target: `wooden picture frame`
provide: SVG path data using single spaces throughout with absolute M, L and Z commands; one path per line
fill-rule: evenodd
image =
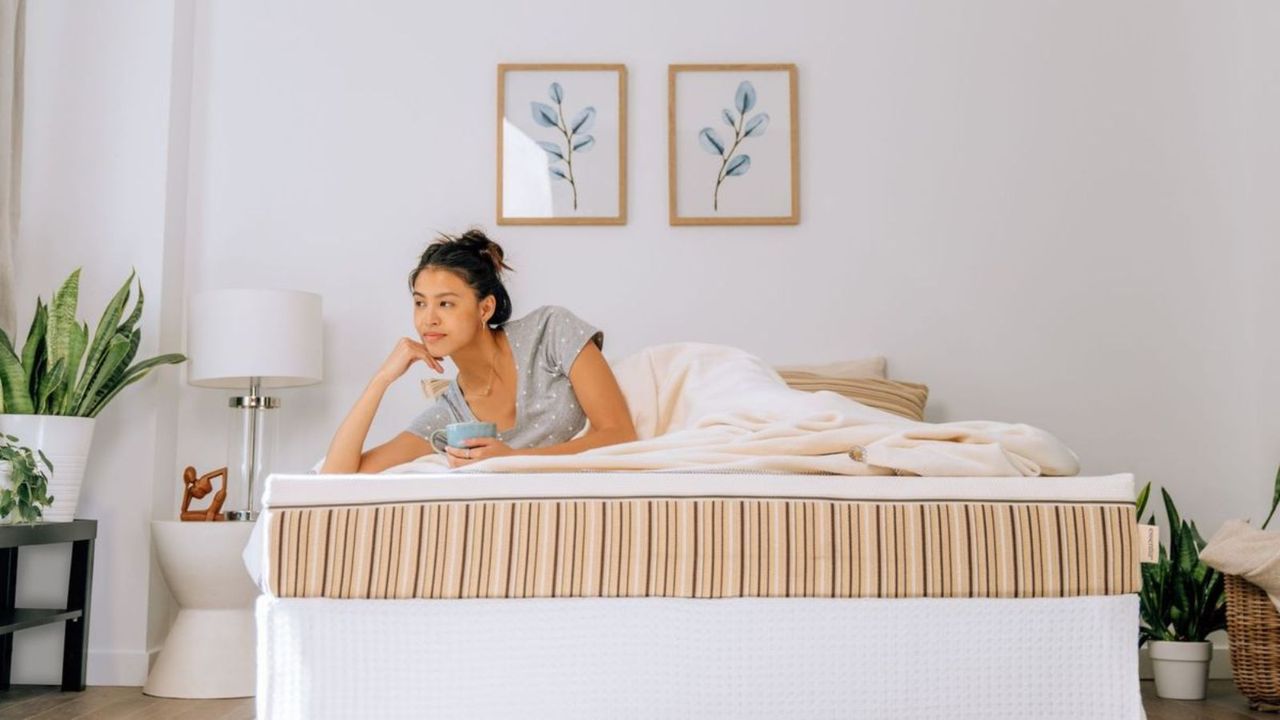
M 799 223 L 799 139 L 797 66 L 793 64 L 674 64 L 668 66 L 668 178 L 669 224 L 674 225 L 793 225 Z M 784 101 L 776 97 L 784 86 L 788 96 Z
M 627 220 L 627 70 L 624 64 L 501 64 L 497 66 L 497 225 L 625 225 Z

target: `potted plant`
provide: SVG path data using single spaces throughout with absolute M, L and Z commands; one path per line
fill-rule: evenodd
M 43 508 L 50 506 L 53 500 L 48 494 L 48 477 L 41 464 L 52 474 L 53 467 L 48 458 L 37 450 L 39 461 L 29 448 L 19 445 L 19 440 L 16 436 L 0 434 L 0 523 L 24 522 L 33 523 L 41 519 Z
M 1170 529 L 1169 551 L 1160 543 L 1158 562 L 1141 565 L 1142 585 L 1139 595 L 1141 621 L 1139 644 L 1148 643 L 1158 697 L 1174 699 L 1204 699 L 1213 647 L 1206 636 L 1227 626 L 1223 575 L 1200 561 L 1199 554 L 1206 543 L 1194 523 L 1181 518 L 1169 493 L 1161 489 Z M 1139 494 L 1137 504 L 1139 518 L 1145 510 L 1150 488 L 1149 482 Z M 1154 513 L 1147 521 L 1154 526 Z
M 108 304 L 92 337 L 87 323 L 76 320 L 80 270 L 75 270 L 56 292 L 47 307 L 38 297 L 35 315 L 24 343 L 20 347 L 0 330 L 0 433 L 21 437 L 55 462 L 58 468 L 49 482 L 49 490 L 56 499 L 43 518 L 49 521 L 68 521 L 75 517 L 81 483 L 92 439 L 96 416 L 121 390 L 145 377 L 154 366 L 184 362 L 182 354 L 167 354 L 134 363 L 141 339 L 140 322 L 143 308 L 143 295 L 140 280 L 136 302 L 129 314 L 125 315 L 136 273 L 132 273 Z

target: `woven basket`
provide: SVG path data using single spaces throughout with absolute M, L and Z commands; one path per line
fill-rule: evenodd
M 1252 709 L 1273 712 L 1280 710 L 1280 614 L 1262 589 L 1238 576 L 1225 574 L 1226 608 L 1230 653 L 1234 684 L 1249 701 Z

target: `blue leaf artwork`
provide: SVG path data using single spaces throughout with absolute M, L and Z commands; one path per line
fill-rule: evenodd
M 715 132 L 713 129 L 708 127 L 703 129 L 699 135 L 699 142 L 707 151 L 718 156 L 724 155 L 724 143 Z
M 725 173 L 726 176 L 739 176 L 744 174 L 750 169 L 750 157 L 744 154 L 735 156 L 730 160 L 726 166 Z
M 564 160 L 564 155 L 559 146 L 555 143 L 544 141 L 538 141 L 537 143 L 549 156 L 558 160 Z
M 768 113 L 758 113 L 748 118 L 748 114 L 757 104 L 757 93 L 751 82 L 742 80 L 735 93 L 733 110 L 726 108 L 722 110 L 721 118 L 733 131 L 733 136 L 729 142 L 723 141 L 712 127 L 704 127 L 698 134 L 699 144 L 708 152 L 721 158 L 722 162 L 716 180 L 713 201 L 713 210 L 718 211 L 719 191 L 726 178 L 745 175 L 751 167 L 750 157 L 745 154 L 734 154 L 743 139 L 763 136 L 769 124 Z
M 556 142 L 538 141 L 538 145 L 547 153 L 549 165 L 549 176 L 556 180 L 565 181 L 570 185 L 574 210 L 578 209 L 578 188 L 574 173 L 574 154 L 591 150 L 595 143 L 594 137 L 588 133 L 594 125 L 597 113 L 594 107 L 587 106 L 566 122 L 563 104 L 565 95 L 563 87 L 557 82 L 552 82 L 548 89 L 548 96 L 555 103 L 554 107 L 541 102 L 531 101 L 532 117 L 539 126 L 556 129 L 565 141 L 563 146 Z M 559 166 L 562 161 L 565 167 Z

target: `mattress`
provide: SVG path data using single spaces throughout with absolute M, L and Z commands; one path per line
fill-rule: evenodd
M 264 499 L 266 588 L 276 598 L 429 599 L 607 597 L 724 598 L 775 597 L 840 598 L 1052 598 L 1130 594 L 1140 586 L 1132 475 L 1052 478 L 924 478 L 692 473 L 444 474 L 433 475 L 325 476 L 272 476 Z
M 570 598 L 514 600 L 352 600 L 259 598 L 257 717 L 272 720 L 325 720 L 331 718 L 813 718 L 945 718 L 984 720 L 1142 718 L 1137 667 L 1137 597 L 1123 596 L 1023 599 L 911 599 L 733 598 L 714 601 L 674 598 Z

